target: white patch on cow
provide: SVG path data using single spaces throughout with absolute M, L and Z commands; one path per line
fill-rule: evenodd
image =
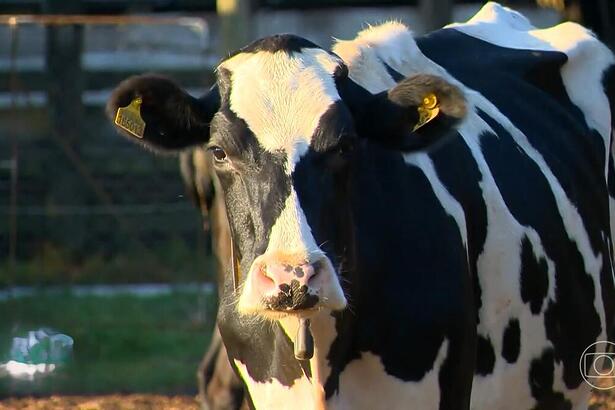
M 314 404 L 310 399 L 312 396 L 312 385 L 306 377 L 297 378 L 291 386 L 285 386 L 276 379 L 272 377 L 271 381 L 262 383 L 256 381 L 251 378 L 245 364 L 234 358 L 234 362 L 239 372 L 242 379 L 245 383 L 256 409 L 286 409 L 292 402 L 292 408 L 299 410 L 314 410 Z
M 300 52 L 289 54 L 283 51 L 273 53 L 269 52 L 241 53 L 221 63 L 220 68 L 231 72 L 232 89 L 229 100 L 231 110 L 244 120 L 262 147 L 271 152 L 284 151 L 289 157 L 289 173 L 300 156 L 294 153 L 298 149 L 305 152 L 317 127 L 322 114 L 336 101 L 340 99 L 332 74 L 341 61 L 323 49 L 305 48 Z
M 301 207 L 295 190 L 291 187 L 291 191 L 286 200 L 282 210 L 271 229 L 269 241 L 265 254 L 281 252 L 296 255 L 304 255 L 307 260 L 312 260 L 324 256 L 324 252 L 320 249 L 316 243 L 305 215 Z
M 336 40 L 332 50 L 343 59 L 349 70 L 349 77 L 372 93 L 378 93 L 390 88 L 396 84 L 382 63 L 384 62 L 395 70 L 407 76 L 419 73 L 431 73 L 435 65 L 423 55 L 418 48 L 411 32 L 407 27 L 400 23 L 390 22 L 379 26 L 371 27 L 360 32 L 354 40 Z
M 465 215 L 464 211 L 460 203 L 453 197 L 442 183 L 438 177 L 432 161 L 427 154 L 423 153 L 404 154 L 404 159 L 407 164 L 411 164 L 421 169 L 430 183 L 433 191 L 446 212 L 454 219 L 458 227 L 462 241 L 467 253 L 467 231 Z
M 370 352 L 363 352 L 360 358 L 349 363 L 341 373 L 339 377 L 339 392 L 328 400 L 328 408 L 334 410 L 367 410 L 378 409 L 387 410 L 406 409 L 410 408 L 423 410 L 438 409 L 440 401 L 440 389 L 438 377 L 440 369 L 448 354 L 448 340 L 445 339 L 440 347 L 432 368 L 423 378 L 420 382 L 405 382 L 387 373 L 379 357 Z
M 521 14 L 495 3 L 488 3 L 467 23 L 455 24 L 448 26 L 466 34 L 499 46 L 509 48 L 542 51 L 559 51 L 568 55 L 568 61 L 562 66 L 561 73 L 564 85 L 571 100 L 582 111 L 589 126 L 599 132 L 603 139 L 606 153 L 605 164 L 607 164 L 611 135 L 611 114 L 608 100 L 602 85 L 602 80 L 605 70 L 615 62 L 615 58 L 610 50 L 594 36 L 591 31 L 575 23 L 568 22 L 546 29 L 537 29 Z M 605 165 L 605 177 L 608 171 Z
M 320 311 L 312 319 L 311 329 L 314 337 L 315 347 L 314 359 L 310 361 L 313 375 L 318 374 L 318 378 L 310 380 L 305 376 L 296 379 L 291 386 L 285 386 L 274 378 L 267 382 L 257 382 L 251 378 L 245 365 L 240 361 L 236 359 L 234 361 L 240 373 L 242 379 L 246 383 L 252 399 L 257 409 L 280 409 L 291 408 L 301 410 L 318 410 L 324 407 L 324 383 L 332 371 L 326 354 L 337 335 L 335 324 L 335 320 L 328 311 Z M 297 332 L 298 322 L 297 318 L 287 316 L 279 321 L 284 331 L 290 339 L 294 340 Z M 318 369 L 313 369 L 317 362 Z

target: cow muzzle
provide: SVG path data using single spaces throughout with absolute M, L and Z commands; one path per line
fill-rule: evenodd
M 346 307 L 346 300 L 334 270 L 328 258 L 320 257 L 311 262 L 305 258 L 293 258 L 282 255 L 262 255 L 255 260 L 251 268 L 239 301 L 239 310 L 245 313 L 276 313 L 297 314 L 301 316 L 308 316 L 309 312 L 324 307 L 338 310 Z
M 265 296 L 265 307 L 272 310 L 279 311 L 301 310 L 313 308 L 317 303 L 319 299 L 319 290 L 318 275 L 320 272 L 320 263 L 311 264 L 307 263 L 297 265 L 293 265 L 284 263 L 271 263 L 266 265 L 259 271 L 260 279 L 263 283 L 263 293 Z

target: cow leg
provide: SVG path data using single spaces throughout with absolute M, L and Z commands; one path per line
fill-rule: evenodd
M 227 353 L 222 341 L 217 325 L 214 330 L 209 348 L 202 360 L 197 371 L 198 387 L 199 392 L 198 399 L 203 410 L 240 410 L 244 401 L 244 389 L 241 382 L 234 372 L 228 360 Z

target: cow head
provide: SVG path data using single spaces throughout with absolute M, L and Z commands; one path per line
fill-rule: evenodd
M 420 75 L 406 79 L 387 92 L 373 95 L 352 81 L 344 64 L 338 57 L 301 38 L 287 34 L 259 40 L 223 61 L 217 68 L 217 84 L 202 98 L 193 98 L 168 79 L 151 75 L 132 77 L 118 86 L 108 104 L 108 114 L 114 118 L 117 110 L 138 99 L 145 128 L 136 140 L 148 147 L 159 150 L 179 150 L 198 145 L 208 146 L 222 187 L 240 271 L 238 290 L 234 291 L 228 279 L 227 296 L 235 294 L 239 313 L 272 317 L 295 315 L 306 316 L 319 309 L 342 310 L 348 305 L 341 281 L 345 253 L 351 245 L 349 215 L 346 198 L 353 165 L 354 150 L 368 140 L 374 140 L 395 150 L 409 151 L 429 147 L 446 136 L 465 113 L 465 101 L 460 91 L 439 77 Z

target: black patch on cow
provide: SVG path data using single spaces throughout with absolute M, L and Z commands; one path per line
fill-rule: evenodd
M 301 52 L 305 48 L 322 48 L 307 39 L 291 34 L 278 34 L 259 39 L 242 48 L 228 57 L 229 58 L 241 53 L 250 53 L 267 52 L 272 53 L 281 52 L 285 52 L 289 54 Z
M 343 154 L 340 150 L 342 144 L 353 142 L 356 138 L 354 126 L 354 120 L 348 108 L 341 99 L 330 105 L 326 111 L 322 114 L 311 138 L 311 142 L 310 151 L 316 154 L 332 153 Z M 318 158 L 312 157 L 313 160 L 324 160 L 323 156 Z
M 285 386 L 290 386 L 298 379 L 304 376 L 303 370 L 294 356 L 294 346 L 292 342 L 278 324 L 263 323 L 261 318 L 241 318 L 234 308 L 220 309 L 218 321 L 220 332 L 232 364 L 234 358 L 242 362 L 246 367 L 251 378 L 258 382 L 271 382 L 274 378 Z
M 552 349 L 546 349 L 540 358 L 532 360 L 529 372 L 529 382 L 531 391 L 533 397 L 539 400 L 552 392 L 554 377 L 554 357 Z
M 553 392 L 554 374 L 554 355 L 553 350 L 549 348 L 544 350 L 540 358 L 532 360 L 529 372 L 529 383 L 532 395 L 537 401 L 537 403 L 532 410 L 572 410 L 572 403 L 560 392 Z
M 293 279 L 290 285 L 286 284 L 279 285 L 280 291 L 278 295 L 270 297 L 265 301 L 265 305 L 270 309 L 279 311 L 292 310 L 300 310 L 309 309 L 315 306 L 319 299 L 318 296 L 308 293 L 308 287 L 305 285 L 301 285 L 298 280 Z
M 561 77 L 560 70 L 563 65 L 567 62 L 568 58 L 565 53 L 547 51 L 547 52 L 535 50 L 528 56 L 526 53 L 520 61 L 511 62 L 512 66 L 518 64 L 519 68 L 509 66 L 509 70 L 523 72 L 524 74 L 522 78 L 537 89 L 541 90 L 549 95 L 559 102 L 566 104 L 571 104 Z
M 502 353 L 502 357 L 509 363 L 515 363 L 519 357 L 521 345 L 520 332 L 520 325 L 518 319 L 511 319 L 505 329 L 503 336 Z
M 398 72 L 385 62 L 381 60 L 381 62 L 385 68 L 388 73 L 392 78 L 395 82 L 399 82 L 403 80 L 405 76 Z
M 466 321 L 465 332 L 461 326 L 457 332 L 449 332 L 448 336 L 449 350 L 446 358 L 441 367 L 438 375 L 438 379 L 440 388 L 440 403 L 439 408 L 442 410 L 452 409 L 457 409 L 461 406 L 465 405 L 469 408 L 471 386 L 470 388 L 467 383 L 462 382 L 461 377 L 467 377 L 470 381 L 472 377 L 472 369 L 476 364 L 477 350 L 476 327 L 472 324 L 473 316 L 471 307 L 466 314 Z
M 486 376 L 492 373 L 495 365 L 496 355 L 492 344 L 490 340 L 486 337 L 480 334 L 477 339 L 477 352 L 475 373 L 482 376 Z
M 615 198 L 615 168 L 613 155 L 611 154 L 610 156 L 608 172 L 608 189 L 609 195 L 611 198 Z
M 380 357 L 387 373 L 403 381 L 418 381 L 434 368 L 434 362 L 446 339 L 448 348 L 445 362 L 440 371 L 441 399 L 455 404 L 468 403 L 475 346 L 467 331 L 475 332 L 474 310 L 466 258 L 459 230 L 453 218 L 445 212 L 422 171 L 406 164 L 399 153 L 366 141 L 356 147 L 353 167 L 349 214 L 353 215 L 357 258 L 355 272 L 343 272 L 350 300 L 350 309 L 337 315 L 338 336 L 332 344 L 328 357 L 332 370 L 325 387 L 327 397 L 331 397 L 338 389 L 339 377 L 348 363 L 360 357 L 362 352 L 370 352 Z M 307 215 L 311 226 L 317 225 Z M 438 258 L 431 257 L 437 252 Z
M 615 297 L 612 296 L 615 294 L 615 284 L 611 274 L 612 266 L 604 266 L 601 277 L 602 297 L 605 308 L 605 314 L 607 322 L 607 340 L 615 340 Z M 605 72 L 603 78 L 603 86 L 607 95 L 612 115 L 611 118 L 614 130 L 615 128 L 615 91 L 615 65 L 611 65 Z M 613 148 L 612 146 L 609 154 L 608 177 L 608 190 L 610 198 L 615 198 L 615 170 L 613 154 Z M 605 230 L 607 233 L 609 244 L 612 244 L 612 234 L 614 233 L 609 230 Z M 613 259 L 612 250 L 612 245 L 607 247 L 610 253 L 609 264 L 612 264 Z M 613 146 L 613 140 L 610 144 Z
M 444 145 L 430 154 L 438 177 L 448 191 L 462 206 L 466 220 L 467 238 L 469 261 L 473 284 L 474 303 L 476 310 L 476 322 L 480 324 L 479 312 L 482 305 L 481 297 L 482 293 L 477 268 L 478 257 L 482 253 L 487 233 L 487 211 L 481 187 L 478 185 L 482 180 L 482 175 L 470 150 L 464 139 L 459 134 Z
M 613 271 L 613 236 L 612 238 L 613 232 L 607 231 L 609 256 L 608 265 L 602 272 L 601 278 L 602 296 L 605 309 L 605 314 L 607 325 L 607 340 L 615 340 L 615 298 L 611 295 L 615 294 L 615 283 L 611 274 L 609 273 Z M 612 153 L 609 157 L 608 182 L 609 196 L 614 199 L 615 196 L 615 172 L 614 159 Z
M 543 302 L 547 295 L 549 283 L 547 261 L 543 258 L 537 259 L 534 254 L 531 242 L 527 236 L 524 236 L 521 243 L 521 272 L 520 276 L 521 286 L 521 295 L 523 302 L 529 304 L 531 312 L 535 315 L 539 314 L 542 308 Z
M 478 274 L 474 274 L 472 277 L 473 294 L 475 310 L 476 323 L 479 324 L 480 322 L 480 310 L 482 306 L 482 289 L 480 283 L 480 279 Z

